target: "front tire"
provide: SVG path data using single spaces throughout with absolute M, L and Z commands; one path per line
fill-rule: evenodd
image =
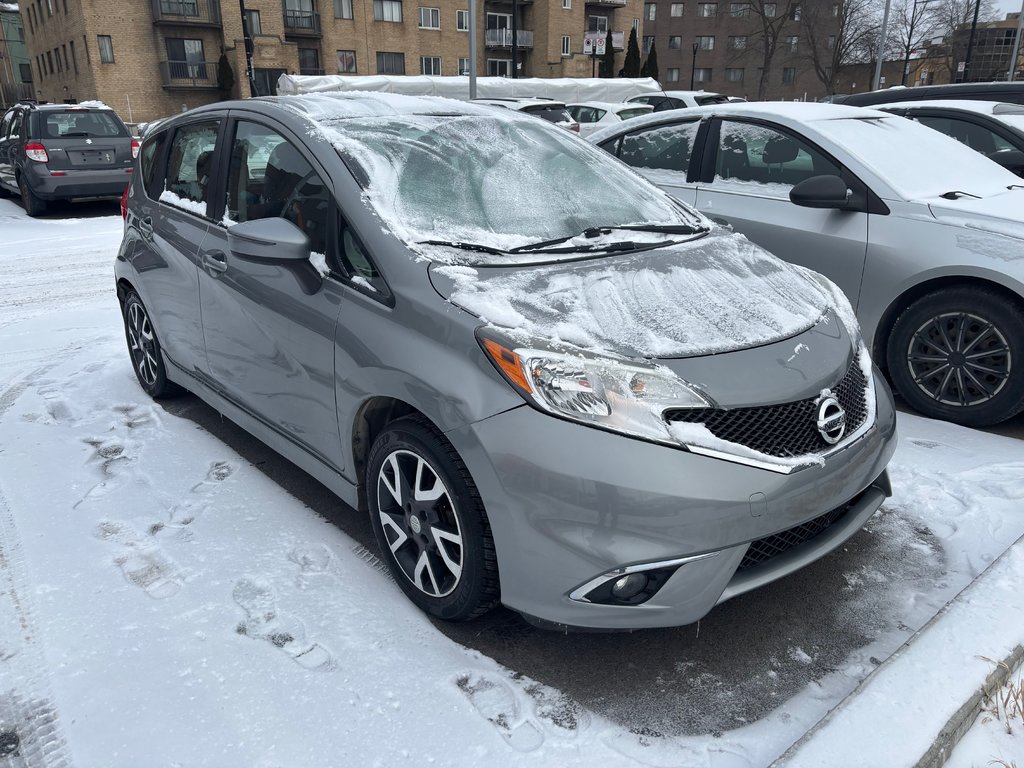
M 448 440 L 422 417 L 406 417 L 393 422 L 377 437 L 369 454 L 366 478 L 368 505 L 375 536 L 393 577 L 411 601 L 431 616 L 448 621 L 466 621 L 482 615 L 497 604 L 500 592 L 494 543 L 480 495 L 464 463 Z
M 1010 418 L 1024 409 L 1024 320 L 1021 309 L 997 293 L 983 288 L 946 288 L 922 297 L 902 312 L 894 325 L 887 349 L 887 362 L 892 382 L 909 405 L 925 415 L 972 427 L 989 426 Z
M 136 292 L 130 292 L 125 299 L 123 310 L 126 338 L 133 369 L 142 388 L 155 399 L 171 396 L 179 393 L 181 389 L 167 378 L 160 345 L 145 307 Z

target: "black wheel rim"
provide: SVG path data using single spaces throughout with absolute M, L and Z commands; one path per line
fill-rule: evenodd
M 377 493 L 379 519 L 391 554 L 403 574 L 418 590 L 431 597 L 445 597 L 455 590 L 461 579 L 464 554 L 463 539 L 458 517 L 450 495 L 436 470 L 421 456 L 406 450 L 397 450 L 387 455 L 378 474 Z
M 994 323 L 980 316 L 965 312 L 953 312 L 937 316 L 922 324 L 911 337 L 907 352 L 907 361 L 911 377 L 918 388 L 931 399 L 948 406 L 961 407 L 977 406 L 989 401 L 1001 391 L 1009 380 L 1013 361 L 1009 345 L 1004 335 Z
M 148 316 L 141 304 L 133 302 L 129 305 L 127 326 L 128 342 L 133 364 L 138 375 L 147 386 L 154 386 L 157 381 L 157 355 L 156 342 Z

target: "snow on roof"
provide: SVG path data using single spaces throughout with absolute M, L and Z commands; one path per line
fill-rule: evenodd
M 271 97 L 264 100 L 300 113 L 314 121 L 361 117 L 381 117 L 407 115 L 472 114 L 494 114 L 492 110 L 463 101 L 433 96 L 413 96 L 379 92 L 325 92 Z
M 943 108 L 963 110 L 990 115 L 997 111 L 997 107 L 1002 111 L 1013 114 L 1024 114 L 1024 105 L 1012 104 L 998 101 L 962 100 L 949 100 L 936 99 L 930 100 L 901 101 L 872 105 L 872 109 L 882 110 L 889 108 L 915 109 L 923 107 L 932 108 Z
M 572 102 L 566 106 L 580 106 L 601 109 L 617 112 L 624 110 L 640 110 L 649 112 L 653 111 L 654 107 L 646 104 L 633 103 L 594 101 L 586 101 L 582 102 Z

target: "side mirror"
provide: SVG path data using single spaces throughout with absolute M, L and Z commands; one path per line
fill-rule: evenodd
M 1024 175 L 1024 151 L 1008 149 L 992 152 L 987 157 L 1008 170 L 1018 175 Z
M 789 194 L 791 202 L 802 207 L 825 209 L 843 209 L 848 205 L 852 196 L 852 192 L 840 177 L 833 175 L 819 175 L 804 180 L 792 187 Z
M 228 227 L 228 246 L 231 252 L 241 258 L 259 261 L 286 262 L 308 260 L 311 254 L 309 239 L 299 228 L 286 219 L 276 217 L 251 220 Z

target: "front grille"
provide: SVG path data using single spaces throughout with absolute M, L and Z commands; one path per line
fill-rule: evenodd
M 701 423 L 715 436 L 725 441 L 741 445 L 766 455 L 786 458 L 815 453 L 832 447 L 818 432 L 816 399 L 810 399 L 770 406 L 730 409 L 678 409 L 666 411 L 665 418 L 671 422 Z M 866 390 L 867 382 L 856 359 L 842 379 L 833 389 L 833 393 L 846 413 L 846 435 L 853 433 L 862 426 L 867 415 Z
M 818 517 L 789 529 L 751 542 L 737 570 L 739 571 L 759 565 L 774 557 L 794 548 L 813 539 L 838 522 L 846 515 L 860 497 L 859 496 L 845 504 Z

